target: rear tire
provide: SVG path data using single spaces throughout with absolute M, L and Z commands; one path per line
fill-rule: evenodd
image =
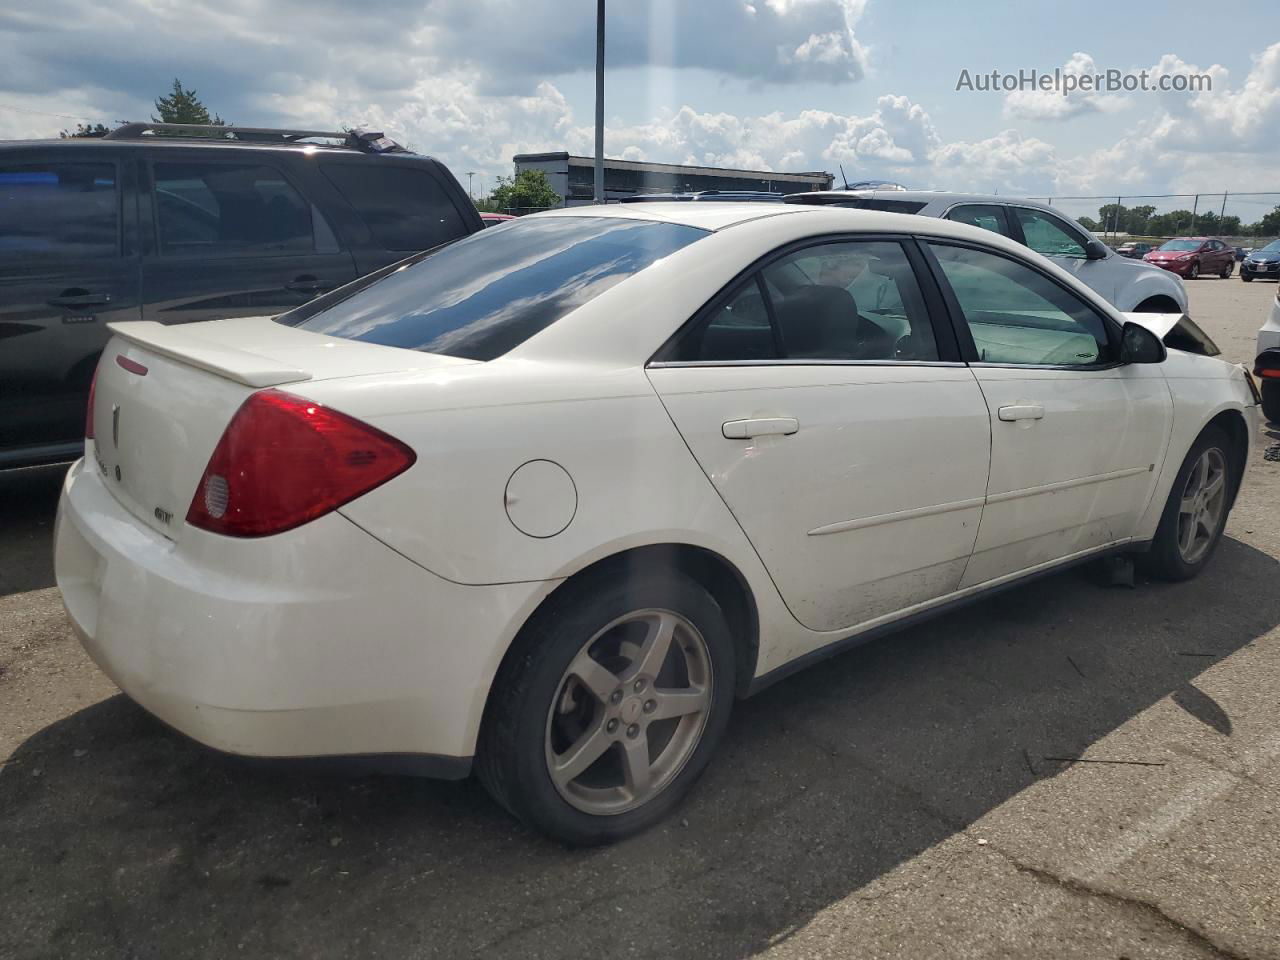
M 1229 279 L 1232 275 L 1234 268 L 1234 263 L 1229 261 L 1219 275 L 1223 279 Z
M 672 570 L 587 579 L 554 598 L 523 631 L 495 679 L 478 746 L 477 775 L 493 797 L 523 822 L 568 845 L 585 846 L 615 842 L 646 829 L 673 811 L 707 765 L 725 731 L 732 707 L 736 652 L 724 614 L 713 596 L 695 580 Z
M 1280 382 L 1269 379 L 1264 379 L 1261 384 L 1262 406 L 1263 413 L 1267 420 L 1273 423 L 1280 424 Z
M 1201 433 L 1187 454 L 1176 476 L 1149 552 L 1141 557 L 1141 565 L 1151 575 L 1170 581 L 1183 581 L 1198 575 L 1209 562 L 1222 537 L 1234 491 L 1238 485 L 1232 453 L 1232 443 L 1226 431 L 1211 425 Z

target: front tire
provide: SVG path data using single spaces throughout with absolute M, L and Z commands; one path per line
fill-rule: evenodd
M 1233 493 L 1237 485 L 1231 440 L 1221 428 L 1211 426 L 1205 429 L 1193 444 L 1177 474 L 1149 552 L 1141 560 L 1147 571 L 1158 578 L 1171 581 L 1183 581 L 1198 575 L 1209 562 L 1222 537 Z
M 1200 266 L 1198 262 L 1192 265 L 1188 273 L 1188 279 L 1194 280 L 1198 278 L 1200 273 Z
M 708 763 L 727 726 L 733 699 L 735 648 L 723 613 L 713 596 L 696 581 L 673 570 L 586 580 L 552 599 L 522 634 L 498 673 L 482 729 L 476 773 L 495 799 L 525 823 L 569 845 L 584 846 L 614 842 L 647 829 L 676 808 Z
M 1241 282 L 1252 282 L 1253 277 L 1246 272 L 1242 269 L 1240 276 Z

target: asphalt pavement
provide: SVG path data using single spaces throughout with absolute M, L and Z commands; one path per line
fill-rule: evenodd
M 61 467 L 0 475 L 0 958 L 547 957 L 979 957 L 1280 957 L 1280 464 L 1263 458 L 1280 433 L 1273 429 L 1252 456 L 1244 488 L 1212 567 L 1192 583 L 1107 587 L 1088 571 L 1064 572 L 849 652 L 738 705 L 725 747 L 682 811 L 655 831 L 606 850 L 568 851 L 516 825 L 472 782 L 323 777 L 216 756 L 162 727 L 101 678 L 73 640 L 52 581 L 51 542 Z M 1208 279 L 1189 283 L 1193 314 L 1232 360 L 1246 360 L 1277 285 Z

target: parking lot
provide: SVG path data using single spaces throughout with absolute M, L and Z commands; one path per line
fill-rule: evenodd
M 61 467 L 0 474 L 0 957 L 520 957 L 547 956 L 744 957 L 1280 957 L 1280 464 L 1263 457 L 1280 433 L 1265 430 L 1217 557 L 1205 575 L 1191 583 L 1105 587 L 1091 570 L 1058 574 L 850 652 L 738 705 L 727 743 L 684 809 L 658 829 L 610 849 L 568 851 L 515 824 L 476 784 L 328 776 L 215 756 L 153 721 L 98 674 L 71 636 L 53 583 L 51 544 Z M 1192 312 L 1232 361 L 1246 361 L 1277 286 L 1234 279 L 1189 282 Z

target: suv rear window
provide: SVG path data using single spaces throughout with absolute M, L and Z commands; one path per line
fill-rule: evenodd
M 708 234 L 700 228 L 662 222 L 599 217 L 551 217 L 511 222 L 470 235 L 392 273 L 321 312 L 308 316 L 305 309 L 279 316 L 276 321 L 320 334 L 476 360 L 489 360 L 506 353 L 551 324 L 652 263 Z
M 107 163 L 51 163 L 0 166 L 0 258 L 11 260 L 54 255 L 71 258 L 113 257 L 118 253 L 119 233 L 119 206 L 114 165 Z
M 468 229 L 440 182 L 428 170 L 404 166 L 386 166 L 371 163 L 357 164 L 329 163 L 320 165 L 322 172 L 360 215 L 381 248 L 393 251 L 417 251 L 431 248 L 466 234 Z

